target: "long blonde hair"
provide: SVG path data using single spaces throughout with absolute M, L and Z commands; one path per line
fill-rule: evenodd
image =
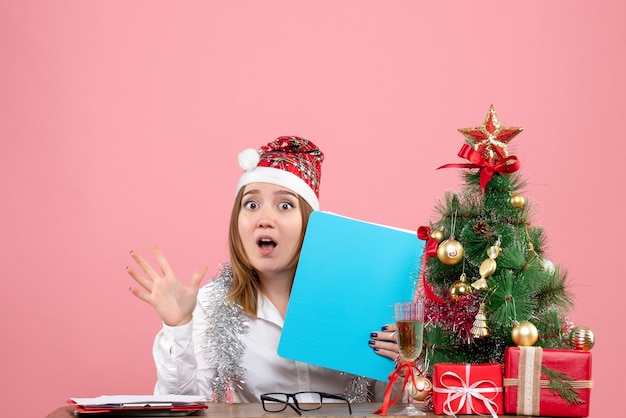
M 260 290 L 260 286 L 258 276 L 245 253 L 238 226 L 238 219 L 242 206 L 242 201 L 244 188 L 241 188 L 236 196 L 231 215 L 229 230 L 229 241 L 230 261 L 233 273 L 233 281 L 227 298 L 243 307 L 244 312 L 256 318 L 258 297 Z M 313 210 L 311 206 L 301 197 L 298 194 L 298 200 L 302 218 L 302 228 L 301 235 L 297 250 L 289 266 L 295 268 L 299 262 L 301 248 L 309 217 Z

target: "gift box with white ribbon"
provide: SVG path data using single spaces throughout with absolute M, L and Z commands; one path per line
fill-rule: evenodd
M 590 394 L 592 386 L 591 373 L 591 355 L 590 351 L 543 349 L 539 347 L 510 347 L 505 350 L 504 365 L 504 400 L 506 413 L 521 415 L 565 417 L 585 417 L 589 416 Z
M 465 415 L 472 414 L 489 415 L 496 418 L 498 413 L 504 413 L 503 402 L 502 365 L 498 363 L 476 364 L 463 364 L 442 363 L 434 365 L 433 380 L 433 407 L 436 414 L 441 415 L 455 415 L 460 414 Z

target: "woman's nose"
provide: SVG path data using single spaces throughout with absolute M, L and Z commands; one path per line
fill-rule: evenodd
M 259 227 L 269 227 L 273 226 L 274 218 L 274 213 L 271 207 L 265 206 L 259 211 L 259 216 L 258 223 Z

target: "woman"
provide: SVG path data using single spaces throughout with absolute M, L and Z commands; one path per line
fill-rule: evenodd
M 153 307 L 163 322 L 163 329 L 157 334 L 153 349 L 158 378 L 155 394 L 186 394 L 205 395 L 215 402 L 259 402 L 260 394 L 272 392 L 318 391 L 335 394 L 342 393 L 352 401 L 364 401 L 376 393 L 381 400 L 387 382 L 373 382 L 364 378 L 280 357 L 277 349 L 305 231 L 310 213 L 319 209 L 319 183 L 324 155 L 311 141 L 297 137 L 280 137 L 258 150 L 247 150 L 239 155 L 239 164 L 245 171 L 237 185 L 237 192 L 231 216 L 229 236 L 230 264 L 224 264 L 219 274 L 200 289 L 200 283 L 207 271 L 206 267 L 197 268 L 188 286 L 177 279 L 160 249 L 156 247 L 151 248 L 161 271 L 157 271 L 136 252 L 130 253 L 143 272 L 127 267 L 128 272 L 144 290 L 131 288 L 133 294 Z M 371 333 L 369 345 L 379 354 L 394 359 L 398 356 L 393 324 L 388 324 L 382 331 Z

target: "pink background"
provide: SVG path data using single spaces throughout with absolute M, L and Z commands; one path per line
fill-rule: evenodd
M 503 124 L 527 128 L 510 144 L 529 183 L 524 193 L 535 208 L 533 222 L 546 228 L 549 260 L 567 267 L 577 305 L 570 319 L 595 330 L 592 417 L 609 416 L 623 393 L 623 314 L 623 271 L 618 267 L 624 252 L 623 172 L 626 56 L 625 4 L 620 1 L 391 1 L 221 1 L 0 1 L 0 237 L 1 278 L 0 315 L 3 416 L 31 408 L 33 417 L 43 416 L 72 397 L 152 392 L 155 377 L 150 346 L 160 323 L 152 310 L 127 292 L 131 281 L 124 271 L 131 249 L 148 255 L 151 242 L 161 245 L 181 278 L 188 279 L 197 265 L 206 264 L 213 273 L 226 258 L 227 221 L 239 173 L 235 155 L 246 147 L 258 147 L 280 135 L 299 135 L 315 141 L 326 153 L 321 195 L 322 208 L 362 219 L 410 229 L 426 224 L 434 215 L 433 207 L 446 190 L 460 190 L 460 170 L 435 170 L 439 165 L 461 161 L 456 155 L 464 139 L 457 129 L 481 124 L 492 102 Z

